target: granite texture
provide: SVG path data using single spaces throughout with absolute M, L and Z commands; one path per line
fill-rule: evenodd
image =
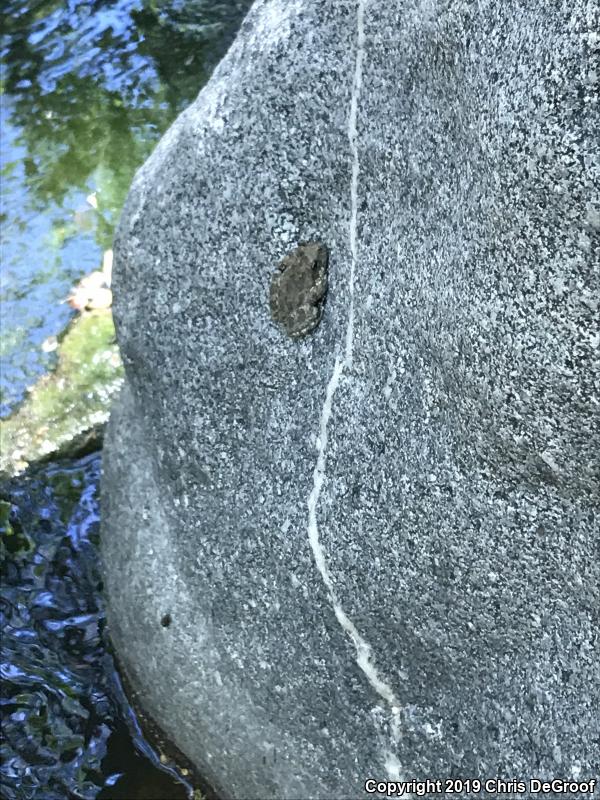
M 113 309 L 128 382 L 110 423 L 105 450 L 103 545 L 112 637 L 148 711 L 226 800 L 365 798 L 364 780 L 471 778 L 594 778 L 600 771 L 599 327 L 598 5 L 584 0 L 447 2 L 443 0 L 258 0 L 200 98 L 175 123 L 133 182 L 116 242 Z M 269 286 L 278 262 L 301 241 L 323 241 L 329 249 L 329 290 L 322 320 L 315 333 L 294 342 L 270 319 Z

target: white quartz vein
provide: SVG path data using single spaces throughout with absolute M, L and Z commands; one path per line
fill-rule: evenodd
M 313 487 L 308 499 L 308 535 L 315 562 L 328 593 L 336 618 L 355 646 L 357 663 L 376 693 L 386 702 L 392 715 L 392 730 L 395 740 L 398 734 L 399 704 L 390 685 L 381 677 L 372 661 L 370 645 L 366 642 L 344 610 L 336 594 L 323 547 L 320 541 L 317 514 L 320 496 L 326 475 L 328 428 L 333 408 L 334 397 L 346 371 L 352 368 L 354 325 L 354 282 L 357 257 L 357 229 L 359 158 L 357 138 L 357 111 L 362 81 L 362 69 L 365 42 L 364 25 L 365 0 L 359 0 L 357 14 L 357 48 L 348 127 L 348 134 L 352 159 L 351 186 L 351 209 L 349 231 L 351 261 L 349 280 L 349 306 L 344 355 L 337 357 L 333 371 L 327 387 L 325 400 L 322 409 L 317 450 L 318 455 L 313 477 Z

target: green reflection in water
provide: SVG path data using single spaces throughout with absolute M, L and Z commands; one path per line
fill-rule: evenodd
M 3 90 L 12 100 L 11 124 L 21 129 L 20 142 L 26 147 L 25 172 L 33 203 L 42 211 L 51 202 L 60 205 L 72 189 L 88 190 L 91 181 L 96 187 L 98 207 L 96 241 L 104 249 L 110 247 L 114 226 L 135 170 L 144 161 L 175 116 L 194 99 L 213 67 L 230 42 L 250 2 L 161 2 L 157 0 L 120 0 L 116 2 L 66 2 L 58 0 L 25 4 L 8 0 L 3 52 Z M 8 163 L 6 170 L 15 169 L 15 163 Z
M 63 330 L 73 312 L 62 302 L 70 288 L 82 275 L 100 266 L 103 251 L 111 247 L 114 229 L 135 170 L 143 163 L 175 116 L 193 100 L 233 38 L 251 0 L 216 2 L 212 0 L 94 0 L 5 0 L 1 58 L 3 148 L 2 153 L 2 300 L 3 316 L 1 335 L 0 418 L 10 414 L 43 372 L 56 364 L 53 355 L 44 351 L 44 341 Z

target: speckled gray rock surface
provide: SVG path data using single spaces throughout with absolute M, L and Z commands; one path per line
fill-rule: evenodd
M 485 778 L 593 778 L 600 772 L 599 547 L 598 179 L 598 16 L 593 1 L 503 2 L 263 0 L 253 8 L 232 48 L 195 104 L 178 119 L 134 181 L 116 244 L 115 315 L 128 384 L 110 425 L 105 453 L 103 542 L 112 636 L 149 712 L 225 798 L 363 798 L 365 779 Z M 270 319 L 269 284 L 277 264 L 299 241 L 322 240 L 329 248 L 329 294 L 319 329 L 294 342 Z

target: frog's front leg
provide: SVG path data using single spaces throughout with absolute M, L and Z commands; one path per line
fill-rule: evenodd
M 327 276 L 326 271 L 322 270 L 317 274 L 316 278 L 310 288 L 309 293 L 310 301 L 312 304 L 316 304 L 325 296 L 327 289 Z

